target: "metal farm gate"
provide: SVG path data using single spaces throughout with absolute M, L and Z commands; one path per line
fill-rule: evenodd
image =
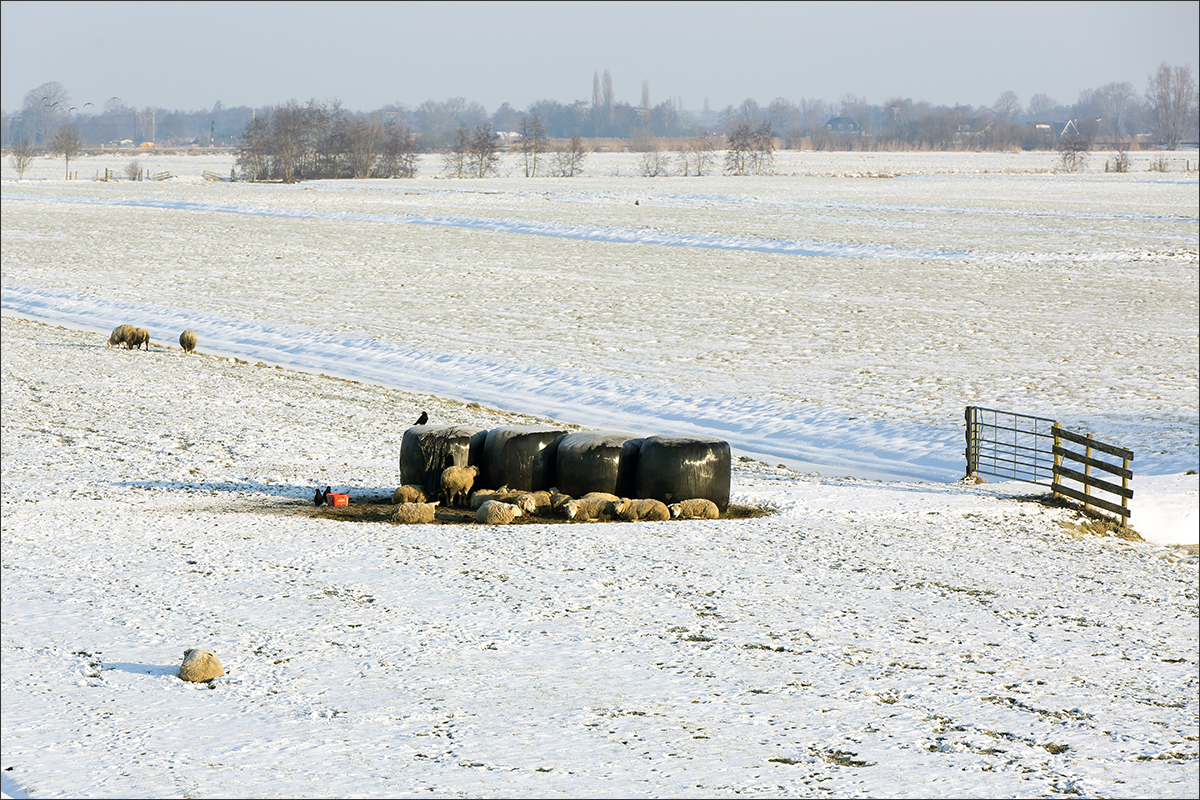
M 1118 515 L 1122 523 L 1131 517 L 1129 502 L 1134 495 L 1128 483 L 1134 477 L 1129 463 L 1135 458 L 1132 451 L 1094 440 L 1090 434 L 1080 434 L 1067 430 L 1058 422 L 1045 418 L 969 406 L 965 410 L 967 476 L 981 473 L 1049 486 L 1054 494 L 1081 502 L 1086 508 L 1095 507 Z M 1120 485 L 1092 476 L 1093 468 L 1121 478 Z M 1093 488 L 1119 498 L 1119 503 L 1093 496 Z M 1097 457 L 1100 452 L 1122 460 L 1120 466 Z M 1082 466 L 1082 471 L 1063 465 L 1064 459 Z

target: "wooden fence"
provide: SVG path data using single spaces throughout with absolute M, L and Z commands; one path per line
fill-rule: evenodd
M 1128 502 L 1134 497 L 1128 483 L 1134 476 L 1129 464 L 1134 458 L 1133 451 L 1094 440 L 1091 435 L 1069 431 L 1059 422 L 1050 419 L 970 406 L 965 411 L 967 475 L 986 474 L 1049 486 L 1053 493 L 1117 515 L 1124 521 L 1132 517 Z M 1092 470 L 1098 470 L 1121 478 L 1120 485 L 1094 476 Z M 1116 502 L 1093 495 L 1093 489 L 1116 497 Z M 1120 466 L 1100 457 L 1097 453 L 1121 459 Z M 1079 484 L 1080 488 L 1064 484 L 1064 480 Z M 1064 465 L 1064 460 L 1071 462 L 1073 466 Z

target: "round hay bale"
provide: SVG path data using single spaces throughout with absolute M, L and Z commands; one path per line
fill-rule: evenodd
M 481 479 L 481 488 L 495 488 L 506 484 L 510 490 L 538 491 L 556 486 L 557 478 L 556 454 L 559 441 L 568 431 L 547 426 L 511 426 L 493 429 L 487 432 L 483 449 Z
M 638 454 L 635 475 L 636 497 L 657 499 L 669 505 L 686 499 L 703 498 L 713 501 L 722 513 L 728 509 L 731 483 L 731 451 L 728 443 L 717 438 L 667 435 L 646 437 L 642 442 Z
M 437 497 L 441 491 L 440 479 L 442 471 L 446 466 L 466 466 L 478 464 L 482 456 L 484 442 L 487 432 L 484 428 L 462 425 L 427 425 L 410 427 L 404 432 L 399 460 L 402 485 L 415 485 L 422 486 L 427 497 Z
M 626 448 L 627 443 L 637 438 L 630 434 L 598 431 L 571 432 L 559 440 L 557 454 L 557 486 L 562 493 L 577 497 L 596 491 L 611 493 L 620 496 L 630 496 L 633 491 L 636 460 L 636 448 Z

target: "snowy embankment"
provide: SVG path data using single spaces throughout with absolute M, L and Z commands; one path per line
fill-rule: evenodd
M 1171 549 L 1072 532 L 1073 513 L 1010 499 L 1006 486 L 884 482 L 804 475 L 754 462 L 735 462 L 734 502 L 772 508 L 771 516 L 729 521 L 511 526 L 395 526 L 318 517 L 308 498 L 316 484 L 347 488 L 354 502 L 391 491 L 402 430 L 424 409 L 436 421 L 492 426 L 543 421 L 447 400 L 171 348 L 143 352 L 108 349 L 99 334 L 0 319 L 3 392 L 3 771 L 5 793 L 35 796 L 304 796 L 334 794 L 717 796 L 741 793 L 859 796 L 1192 796 L 1197 778 L 1197 558 Z M 215 649 L 228 672 L 209 689 L 174 677 L 185 647 Z

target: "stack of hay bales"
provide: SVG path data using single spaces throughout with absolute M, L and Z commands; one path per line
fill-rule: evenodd
M 599 492 L 622 498 L 657 501 L 666 506 L 694 499 L 710 501 L 721 514 L 729 508 L 731 477 L 731 450 L 728 443 L 717 438 L 670 435 L 657 435 L 642 438 L 623 433 L 599 431 L 571 432 L 548 426 L 509 426 L 489 430 L 468 426 L 413 426 L 404 433 L 400 453 L 401 483 L 424 486 L 427 496 L 435 496 L 441 491 L 440 475 L 447 466 L 477 466 L 476 488 L 518 490 L 529 493 L 554 488 L 573 498 Z M 646 504 L 625 510 L 625 518 L 660 518 L 660 507 Z

